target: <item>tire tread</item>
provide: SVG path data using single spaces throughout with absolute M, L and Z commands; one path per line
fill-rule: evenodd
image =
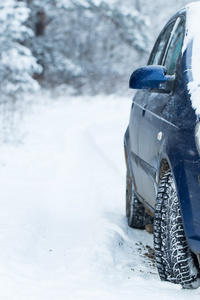
M 161 280 L 168 281 L 180 284 L 185 288 L 195 288 L 200 285 L 199 270 L 194 260 L 194 256 L 190 250 L 185 237 L 181 214 L 178 197 L 176 191 L 175 185 L 171 171 L 169 170 L 162 178 L 159 189 L 156 202 L 154 220 L 154 242 L 155 256 L 158 270 Z

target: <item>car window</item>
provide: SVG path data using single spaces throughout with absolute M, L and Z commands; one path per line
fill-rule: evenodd
M 160 35 L 157 40 L 151 54 L 148 64 L 153 65 L 157 65 L 161 64 L 162 58 L 163 57 L 165 48 L 168 43 L 169 38 L 173 29 L 175 22 L 175 21 L 171 23 L 170 23 L 164 30 Z
M 169 75 L 173 75 L 175 72 L 176 66 L 179 56 L 181 52 L 183 42 L 184 34 L 185 22 L 183 18 L 181 19 L 179 19 L 179 21 L 177 25 L 177 27 L 173 32 L 173 34 L 169 44 L 166 50 L 166 54 L 165 55 L 163 64 L 166 68 L 168 76 Z

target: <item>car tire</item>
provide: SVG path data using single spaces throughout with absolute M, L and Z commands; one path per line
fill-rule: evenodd
M 169 169 L 165 174 L 161 180 L 156 202 L 154 220 L 154 247 L 156 263 L 161 280 L 168 281 L 178 284 L 181 284 L 183 288 L 192 289 L 196 288 L 200 286 L 199 269 L 197 258 L 191 251 L 187 243 L 184 231 L 181 214 L 180 207 L 172 172 Z
M 143 205 L 138 199 L 135 194 L 134 189 L 134 183 L 130 175 L 129 169 L 127 167 L 126 184 L 126 216 L 128 220 L 128 225 L 133 228 L 142 229 L 144 229 L 146 225 L 151 224 L 152 224 L 152 217 L 146 212 L 144 207 Z

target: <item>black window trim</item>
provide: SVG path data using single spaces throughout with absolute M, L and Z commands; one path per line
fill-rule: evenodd
M 163 53 L 161 61 L 160 60 L 161 65 L 163 65 L 164 67 L 165 62 L 168 52 L 173 36 L 179 25 L 182 21 L 184 18 L 184 32 L 183 36 L 186 36 L 185 35 L 185 17 L 184 15 L 180 15 L 180 17 L 179 15 L 175 21 L 172 31 L 168 40 L 168 42 Z M 184 37 L 183 38 L 182 44 L 183 46 Z
M 151 65 L 152 64 L 151 62 L 155 56 L 155 54 L 153 57 L 153 54 L 154 52 L 161 40 L 161 38 L 165 30 L 173 23 L 172 31 L 170 35 L 163 48 L 163 50 L 159 59 L 158 64 L 159 65 L 163 65 L 164 62 L 170 45 L 173 35 L 175 31 L 179 25 L 182 20 L 184 19 L 184 35 L 185 37 L 185 22 L 186 24 L 185 18 L 186 20 L 185 14 L 180 14 L 182 15 L 179 15 L 175 18 L 174 18 L 168 23 L 166 25 L 163 29 L 158 37 L 156 42 L 151 52 L 147 65 Z M 184 42 L 184 37 L 183 39 Z
M 152 61 L 155 57 L 155 51 L 158 47 L 158 46 L 160 43 L 163 35 L 166 29 L 174 23 L 175 24 L 175 19 L 172 20 L 172 21 L 165 26 L 159 35 L 151 52 L 147 65 L 151 65 L 152 63 Z M 169 37 L 164 46 L 163 49 L 161 56 L 158 63 L 159 65 L 162 60 L 163 56 L 165 52 L 166 47 L 168 44 L 169 38 L 171 37 Z M 172 30 L 174 26 L 174 25 L 173 25 Z

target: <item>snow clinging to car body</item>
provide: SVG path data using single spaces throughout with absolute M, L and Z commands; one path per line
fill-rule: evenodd
M 192 58 L 191 63 L 192 75 L 192 79 L 193 80 L 188 83 L 188 89 L 190 93 L 191 97 L 192 105 L 197 115 L 200 116 L 200 76 L 199 72 L 200 68 L 200 55 L 199 57 L 200 41 L 199 37 L 200 35 L 200 30 L 198 24 L 200 13 L 200 2 L 194 2 L 189 4 L 185 7 L 187 15 L 186 22 L 186 33 L 182 51 L 183 54 L 186 49 L 188 44 L 192 42 L 193 43 Z

